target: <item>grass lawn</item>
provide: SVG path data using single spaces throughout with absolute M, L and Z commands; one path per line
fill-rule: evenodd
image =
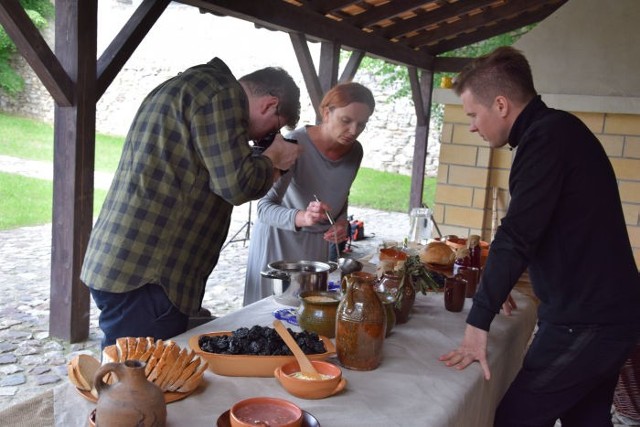
M 18 175 L 0 172 L 0 207 L 0 230 L 11 229 L 19 227 L 45 224 L 52 221 L 52 181 L 25 177 Z M 94 213 L 98 211 L 103 202 L 107 192 L 103 190 L 96 190 L 94 196 Z
M 47 223 L 51 222 L 52 202 L 52 184 L 48 181 L 1 173 L 0 174 L 0 230 Z M 408 212 L 410 191 L 411 177 L 394 173 L 382 172 L 367 168 L 361 168 L 351 189 L 349 205 L 387 211 Z M 0 114 L 0 155 L 17 157 L 34 160 L 53 161 L 53 125 L 30 119 Z M 121 153 L 124 137 L 97 134 L 96 139 L 96 171 L 112 172 L 116 169 Z M 435 193 L 436 178 L 426 178 L 423 198 L 426 204 L 432 207 Z M 103 202 L 106 192 L 102 190 L 95 190 L 94 213 L 98 212 Z

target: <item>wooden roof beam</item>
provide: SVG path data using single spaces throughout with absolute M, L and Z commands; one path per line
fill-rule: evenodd
M 494 36 L 506 33 L 543 20 L 557 9 L 557 6 L 548 5 L 533 12 L 524 13 L 517 18 L 509 20 L 472 32 L 467 35 L 461 35 L 456 38 L 425 47 L 420 51 L 425 51 L 435 56 L 461 47 L 470 45 L 479 41 L 485 40 Z M 568 0 L 560 0 L 563 4 Z
M 390 62 L 414 66 L 421 69 L 430 69 L 434 60 L 429 54 L 421 55 L 415 50 L 373 34 L 365 32 L 344 22 L 328 20 L 325 16 L 306 8 L 297 6 L 280 0 L 262 0 L 258 2 L 251 0 L 179 0 L 183 3 L 189 4 L 214 13 L 231 16 L 253 22 L 265 27 L 278 29 L 287 32 L 297 32 L 306 34 L 308 39 L 317 39 L 321 41 L 331 41 L 348 47 L 355 50 L 362 50 L 373 56 L 382 58 Z
M 419 30 L 427 26 L 438 24 L 462 15 L 464 15 L 474 10 L 485 8 L 497 2 L 495 0 L 474 0 L 461 4 L 460 2 L 451 4 L 432 11 L 419 14 L 413 18 L 402 20 L 398 20 L 396 24 L 381 28 L 378 32 L 382 37 L 391 39 L 400 37 L 410 32 Z
M 428 3 L 432 3 L 433 0 L 426 1 L 406 0 L 394 0 L 376 7 L 373 7 L 367 11 L 344 19 L 351 24 L 361 28 L 371 26 L 382 20 L 390 19 L 396 16 L 409 11 L 417 9 Z
M 499 8 L 489 8 L 483 13 L 450 24 L 443 24 L 437 29 L 406 39 L 409 45 L 416 48 L 446 40 L 469 31 L 469 28 L 477 28 L 488 27 L 499 22 L 514 27 L 508 22 L 512 22 L 516 25 L 520 22 L 530 21 L 532 16 L 540 16 L 541 9 L 548 11 L 552 11 L 556 9 L 552 7 L 541 7 L 538 3 L 534 6 L 526 7 L 532 3 L 527 0 L 516 0 L 504 5 Z M 528 24 L 524 24 L 519 27 L 515 27 L 514 29 L 520 28 Z M 549 14 L 542 13 L 545 17 Z M 526 18 L 522 19 L 525 15 L 529 15 Z
M 14 42 L 20 53 L 27 61 L 57 104 L 61 106 L 70 106 L 74 104 L 74 83 L 40 33 L 17 0 L 1 0 L 0 5 L 0 23 Z
M 317 119 L 321 117 L 319 107 L 323 95 L 320 81 L 316 73 L 315 68 L 305 35 L 301 33 L 290 33 L 290 37 L 294 51 L 300 67 L 306 87 L 316 114 Z
M 131 56 L 169 4 L 171 0 L 144 0 L 99 58 L 97 64 L 97 83 L 96 92 L 97 100 L 99 100 L 118 74 L 126 62 Z
M 346 65 L 339 79 L 339 83 L 343 83 L 347 82 L 352 81 L 365 55 L 365 52 L 358 50 L 352 52 Z
M 360 3 L 360 1 L 358 0 L 306 0 L 306 6 L 310 7 L 315 10 L 324 15 L 333 12 L 338 11 L 352 4 Z

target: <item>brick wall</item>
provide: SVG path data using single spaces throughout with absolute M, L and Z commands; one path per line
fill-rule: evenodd
M 513 153 L 507 148 L 491 150 L 477 134 L 469 132 L 469 122 L 460 105 L 447 104 L 445 108 L 444 122 L 442 131 L 437 185 L 435 203 L 435 218 L 444 234 L 455 234 L 461 236 L 480 234 L 484 240 L 491 240 L 493 224 L 504 215 L 508 204 L 508 177 Z M 586 113 L 574 112 L 600 139 L 610 159 L 617 177 L 627 226 L 637 265 L 640 265 L 640 115 L 630 114 Z

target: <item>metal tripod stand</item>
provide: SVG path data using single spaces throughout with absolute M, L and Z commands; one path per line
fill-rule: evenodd
M 252 223 L 252 203 L 253 202 L 249 201 L 249 205 L 248 216 L 247 220 L 235 234 L 222 246 L 221 250 L 224 250 L 230 243 L 239 242 L 243 242 L 243 246 L 250 238 L 250 234 Z M 245 233 L 243 237 L 238 237 L 244 229 Z

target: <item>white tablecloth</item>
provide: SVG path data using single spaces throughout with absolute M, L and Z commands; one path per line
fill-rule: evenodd
M 490 381 L 484 380 L 479 364 L 474 364 L 461 372 L 447 367 L 437 360 L 440 355 L 459 346 L 463 334 L 466 316 L 472 302 L 467 298 L 464 310 L 458 314 L 445 311 L 442 294 L 418 295 L 409 323 L 396 326 L 384 344 L 384 356 L 381 366 L 375 370 L 363 372 L 343 369 L 343 375 L 348 381 L 347 388 L 340 394 L 321 400 L 303 400 L 288 394 L 274 378 L 224 377 L 207 371 L 203 386 L 188 398 L 168 405 L 168 425 L 172 427 L 183 426 L 215 426 L 217 418 L 237 401 L 254 396 L 270 396 L 288 399 L 315 416 L 323 427 L 352 426 L 383 427 L 396 426 L 461 427 L 492 426 L 494 409 L 519 369 L 524 351 L 536 322 L 535 306 L 530 298 L 514 291 L 519 308 L 510 317 L 499 315 L 492 324 L 489 343 L 489 360 L 492 376 Z M 191 335 L 224 330 L 233 330 L 243 326 L 272 325 L 274 309 L 284 307 L 269 298 L 194 329 L 174 339 L 179 344 L 185 347 Z M 77 394 L 69 383 L 54 389 L 54 413 L 57 426 L 85 426 L 88 415 L 95 406 Z

